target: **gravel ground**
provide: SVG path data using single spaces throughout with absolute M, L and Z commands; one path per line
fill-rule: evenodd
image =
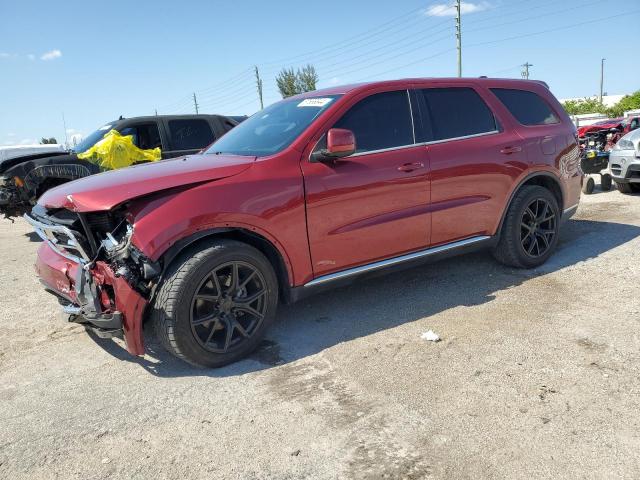
M 267 479 L 400 478 L 639 478 L 640 466 L 640 197 L 598 192 L 583 199 L 577 216 L 565 225 L 558 253 L 539 270 L 525 271 L 500 267 L 485 253 L 468 255 L 336 290 L 280 310 L 279 321 L 254 357 L 217 371 L 192 368 L 161 351 L 151 336 L 151 353 L 143 358 L 130 358 L 117 342 L 92 338 L 81 327 L 65 323 L 56 300 L 41 289 L 32 268 L 38 243 L 23 220 L 0 223 L 0 477 L 15 479 L 64 478 L 183 478 Z M 442 336 L 438 344 L 419 338 L 429 328 Z

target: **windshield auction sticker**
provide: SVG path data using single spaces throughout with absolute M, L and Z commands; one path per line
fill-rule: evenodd
M 323 107 L 329 103 L 334 99 L 330 98 L 309 98 L 304 100 L 297 105 L 297 107 Z

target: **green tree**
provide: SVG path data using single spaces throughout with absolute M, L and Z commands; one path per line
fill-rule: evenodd
M 311 65 L 307 65 L 301 69 L 298 69 L 296 73 L 293 68 L 283 68 L 276 78 L 276 84 L 283 98 L 286 98 L 298 94 L 315 90 L 318 80 L 318 76 L 315 68 Z
M 276 78 L 276 83 L 282 97 L 285 98 L 301 93 L 298 91 L 297 78 L 296 74 L 293 69 L 294 68 L 287 69 L 283 68 L 280 72 Z
M 316 85 L 318 81 L 318 77 L 317 73 L 315 69 L 312 65 L 308 64 L 297 72 L 297 88 L 299 93 L 307 92 L 316 90 Z
M 583 98 L 585 99 L 573 100 L 569 100 L 563 103 L 563 106 L 568 114 L 573 115 L 585 114 L 594 113 L 606 113 L 607 107 L 603 104 L 596 98 Z
M 625 111 L 640 109 L 640 90 L 639 90 L 629 95 L 626 95 L 618 102 L 607 110 L 607 114 L 612 117 L 621 117 Z
M 55 137 L 52 137 L 48 138 L 42 137 L 40 141 L 40 144 L 56 144 L 58 143 Z

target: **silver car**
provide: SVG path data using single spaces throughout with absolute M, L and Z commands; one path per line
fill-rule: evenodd
M 632 193 L 636 192 L 640 193 L 640 129 L 636 129 L 625 135 L 620 139 L 610 152 L 609 163 L 612 178 L 620 192 L 625 193 Z

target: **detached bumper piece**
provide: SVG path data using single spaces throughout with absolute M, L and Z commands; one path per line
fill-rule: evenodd
M 88 254 L 87 242 L 82 234 L 64 225 L 50 223 L 46 217 L 36 219 L 26 214 L 23 217 L 33 226 L 36 232 L 44 241 L 39 250 L 36 269 L 46 289 L 58 297 L 61 303 L 66 303 L 63 310 L 70 316 L 70 321 L 91 327 L 98 336 L 104 337 L 123 336 L 128 351 L 134 355 L 144 355 L 144 347 L 142 337 L 142 321 L 144 310 L 148 302 L 122 277 L 116 275 L 109 265 L 101 261 L 92 261 Z

